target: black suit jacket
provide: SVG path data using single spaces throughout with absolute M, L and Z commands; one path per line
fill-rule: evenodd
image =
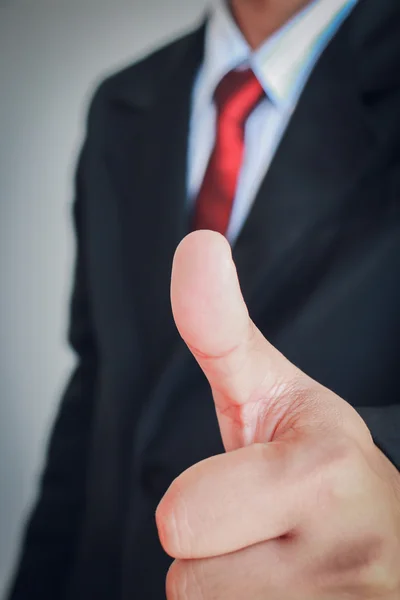
M 159 600 L 164 597 L 164 578 L 169 561 L 158 544 L 153 511 L 172 479 L 194 462 L 223 450 L 208 385 L 178 336 L 171 315 L 169 297 L 170 270 L 174 250 L 187 231 L 186 190 L 186 162 L 192 85 L 203 54 L 204 26 L 102 83 L 91 104 L 87 137 L 79 163 L 75 211 L 78 251 L 71 323 L 71 342 L 80 360 L 63 399 L 52 436 L 38 500 L 28 526 L 11 600 L 133 600 Z M 311 76 L 233 251 L 243 291 L 252 317 L 270 341 L 303 370 L 347 400 L 363 415 L 377 442 L 396 464 L 400 464 L 400 64 L 400 6 L 397 0 L 362 0 L 323 54 Z

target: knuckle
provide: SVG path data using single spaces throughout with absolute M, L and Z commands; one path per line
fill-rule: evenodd
M 318 486 L 318 497 L 320 505 L 324 505 L 331 511 L 349 503 L 358 501 L 369 491 L 370 485 L 366 472 L 367 465 L 365 459 L 356 444 L 350 440 L 346 439 L 341 439 L 330 445 L 325 454 L 321 463 L 316 481 Z
M 357 598 L 361 597 L 366 600 L 381 598 L 392 598 L 394 593 L 400 590 L 398 554 L 391 542 L 384 539 L 384 535 L 368 535 L 364 534 L 353 540 L 340 543 L 324 557 L 318 568 L 319 574 L 327 577 L 334 589 L 346 589 L 349 594 L 353 593 Z
M 392 598 L 394 593 L 399 593 L 400 590 L 398 578 L 394 573 L 378 563 L 370 567 L 361 575 L 359 588 L 362 592 L 364 598 Z
M 378 551 L 373 559 L 366 562 L 361 573 L 361 580 L 365 587 L 373 597 L 390 597 L 394 594 L 400 592 L 400 549 L 398 546 L 395 550 L 394 545 L 382 540 Z

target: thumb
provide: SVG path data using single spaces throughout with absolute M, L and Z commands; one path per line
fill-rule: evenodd
M 317 399 L 325 393 L 333 394 L 309 378 L 291 363 L 267 341 L 251 320 L 241 292 L 229 244 L 223 236 L 210 231 L 197 231 L 186 237 L 179 246 L 175 255 L 172 274 L 171 296 L 173 313 L 178 330 L 204 372 L 211 386 L 222 436 L 227 451 L 253 443 L 271 441 L 288 430 L 292 430 L 298 420 L 310 420 L 306 413 L 322 414 L 312 409 Z

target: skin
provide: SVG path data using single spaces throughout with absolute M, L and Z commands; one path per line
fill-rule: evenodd
M 197 464 L 175 480 L 158 506 L 156 517 L 160 540 L 166 552 L 176 559 L 168 573 L 166 591 L 168 600 L 379 600 L 400 599 L 400 473 L 374 445 L 370 432 L 358 413 L 346 402 L 295 367 L 266 340 L 251 320 L 242 296 L 229 245 L 223 236 L 209 231 L 198 231 L 187 236 L 177 249 L 173 265 L 171 295 L 174 318 L 179 331 L 207 377 L 213 392 L 217 416 L 226 452 Z
M 231 0 L 230 5 L 232 13 L 241 31 L 251 47 L 255 49 L 259 46 L 271 35 L 281 27 L 300 10 L 310 3 L 310 0 Z

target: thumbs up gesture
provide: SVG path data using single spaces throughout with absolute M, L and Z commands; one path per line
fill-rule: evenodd
M 221 235 L 201 230 L 184 239 L 175 254 L 171 292 L 173 312 L 178 330 L 206 375 L 211 386 L 226 454 L 214 457 L 192 467 L 173 482 L 157 509 L 156 519 L 162 546 L 175 560 L 168 574 L 166 587 L 168 600 L 400 600 L 400 474 L 376 447 L 363 420 L 349 404 L 296 368 L 268 342 L 250 319 L 241 292 L 229 245 Z

